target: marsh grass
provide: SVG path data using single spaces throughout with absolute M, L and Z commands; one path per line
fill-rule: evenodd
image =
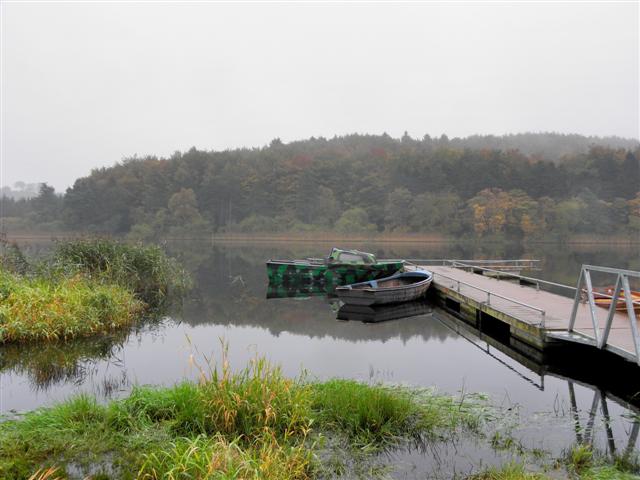
M 528 472 L 522 464 L 514 463 L 509 463 L 500 467 L 493 467 L 479 473 L 467 477 L 467 480 L 551 480 L 551 478 L 544 474 L 537 472 Z
M 91 335 L 105 332 L 131 325 L 142 311 L 144 306 L 131 292 L 119 285 L 97 283 L 80 276 L 59 279 L 56 283 L 43 279 L 15 275 L 0 269 L 0 343 L 66 339 Z
M 563 462 L 571 474 L 585 480 L 628 480 L 640 478 L 637 474 L 640 470 L 640 466 L 633 461 L 627 454 L 619 457 L 609 458 L 599 455 L 589 444 L 577 444 L 570 449 Z
M 0 422 L 0 479 L 24 479 L 40 468 L 58 467 L 62 477 L 70 464 L 87 471 L 93 466 L 107 463 L 117 474 L 117 478 L 166 479 L 191 478 L 242 478 L 305 479 L 318 472 L 318 449 L 325 435 L 347 437 L 352 447 L 373 453 L 417 436 L 437 440 L 460 427 L 477 425 L 472 407 L 461 406 L 459 401 L 421 391 L 413 395 L 409 390 L 368 385 L 346 380 L 333 380 L 322 383 L 309 382 L 303 377 L 287 379 L 278 367 L 257 356 L 243 370 L 231 371 L 224 346 L 220 366 L 201 368 L 199 382 L 184 382 L 169 388 L 136 387 L 127 398 L 100 405 L 91 396 L 80 396 L 52 407 L 29 412 L 22 419 Z
M 95 238 L 60 242 L 56 246 L 51 264 L 54 270 L 71 271 L 76 270 L 90 275 L 101 282 L 114 283 L 129 288 L 141 299 L 152 307 L 161 306 L 170 296 L 178 297 L 184 294 L 191 286 L 189 276 L 174 259 L 168 257 L 160 247 L 155 245 L 131 244 L 109 239 Z
M 400 440 L 409 438 L 420 441 L 427 437 L 433 440 L 440 432 L 445 432 L 449 436 L 460 427 L 475 429 L 482 421 L 484 414 L 479 402 L 473 402 L 435 394 L 432 390 L 416 389 L 378 385 L 369 385 L 351 380 L 334 379 L 326 382 L 313 385 L 313 409 L 316 422 L 328 428 L 345 433 L 352 444 L 360 447 L 369 446 L 376 448 L 383 448 L 396 443 Z
M 52 258 L 30 264 L 16 245 L 3 243 L 0 258 L 0 343 L 64 340 L 105 333 L 133 325 L 137 320 L 158 317 L 171 301 L 182 296 L 190 286 L 189 276 L 174 260 L 166 256 L 159 246 L 132 245 L 105 239 L 90 239 L 58 243 Z
M 137 474 L 137 478 L 147 480 L 163 479 L 168 480 L 175 480 L 187 478 L 206 479 L 214 478 L 221 479 L 254 478 L 277 479 L 306 479 L 311 477 L 310 465 L 312 460 L 312 452 L 301 445 L 292 446 L 288 444 L 280 444 L 271 434 L 265 433 L 248 445 L 243 445 L 239 439 L 228 441 L 225 436 L 217 434 L 212 437 L 201 435 L 194 438 L 180 438 L 171 444 L 168 449 L 164 448 L 144 455 L 144 461 Z
M 18 274 L 24 274 L 28 272 L 30 268 L 30 265 L 23 253 L 17 244 L 13 242 L 8 242 L 4 240 L 0 239 L 0 268 Z

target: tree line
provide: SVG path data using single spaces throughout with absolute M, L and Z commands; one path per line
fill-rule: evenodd
M 215 232 L 273 232 L 330 230 L 346 233 L 381 232 L 435 232 L 455 235 L 527 237 L 564 236 L 577 233 L 638 235 L 640 231 L 640 148 L 637 141 L 613 138 L 603 139 L 573 135 L 532 134 L 456 139 L 424 137 L 418 140 L 405 135 L 397 140 L 385 134 L 316 138 L 284 144 L 278 138 L 263 148 L 216 151 L 191 150 L 162 158 L 152 156 L 130 158 L 107 168 L 94 169 L 89 176 L 79 179 L 61 196 L 44 183 L 35 199 L 3 198 L 2 213 L 5 228 L 49 228 L 129 235 L 143 238 L 158 235 L 190 235 Z

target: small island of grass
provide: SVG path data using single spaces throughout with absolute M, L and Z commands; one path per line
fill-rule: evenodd
M 488 441 L 486 426 L 499 421 L 498 409 L 491 406 L 483 396 L 466 394 L 461 397 L 438 394 L 432 390 L 364 383 L 343 379 L 309 381 L 304 377 L 288 379 L 280 368 L 257 356 L 243 370 L 232 372 L 224 348 L 221 366 L 201 369 L 199 382 L 184 381 L 171 387 L 138 386 L 127 397 L 101 404 L 93 396 L 81 395 L 51 407 L 37 409 L 22 416 L 0 422 L 0 478 L 11 480 L 54 480 L 72 478 L 159 480 L 362 478 L 388 478 L 389 466 L 379 464 L 379 454 L 410 446 L 435 445 L 467 437 Z M 467 480 L 548 480 L 552 478 L 631 479 L 638 466 L 631 464 L 612 464 L 598 458 L 589 446 L 575 446 L 564 458 L 549 457 L 538 466 L 514 462 L 468 474 Z M 526 453 L 520 452 L 519 458 L 527 460 Z
M 171 297 L 169 293 L 182 294 L 188 287 L 188 275 L 157 246 L 132 245 L 104 239 L 92 239 L 58 243 L 51 257 L 33 264 L 27 261 L 15 245 L 5 247 L 0 270 L 0 343 L 64 340 L 104 333 L 131 325 L 144 315 L 162 308 Z
M 70 471 L 101 472 L 99 478 L 171 479 L 184 478 L 244 478 L 303 479 L 322 476 L 327 466 L 319 457 L 325 449 L 372 453 L 410 441 L 438 438 L 477 428 L 487 411 L 480 405 L 427 391 L 367 384 L 337 379 L 324 382 L 307 382 L 303 378 L 289 379 L 283 376 L 280 369 L 256 357 L 245 369 L 232 374 L 225 358 L 222 370 L 214 368 L 197 383 L 184 382 L 169 388 L 136 387 L 127 398 L 103 405 L 85 394 L 50 408 L 42 408 L 26 414 L 22 419 L 0 422 L 0 478 L 27 479 L 35 472 L 55 478 L 68 478 Z

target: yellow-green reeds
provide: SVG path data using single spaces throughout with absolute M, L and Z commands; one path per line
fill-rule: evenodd
M 42 278 L 32 278 L 13 274 L 0 269 L 0 343 L 64 339 L 87 336 L 131 325 L 142 311 L 144 304 L 124 287 L 114 284 L 101 284 L 79 274 L 70 278 L 61 277 L 55 281 Z

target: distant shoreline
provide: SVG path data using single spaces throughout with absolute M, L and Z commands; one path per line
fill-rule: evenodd
M 640 238 L 635 239 L 631 237 L 619 235 L 606 236 L 590 235 L 573 235 L 564 239 L 520 239 L 505 237 L 494 237 L 477 238 L 473 237 L 461 238 L 454 238 L 438 234 L 381 234 L 368 236 L 364 235 L 343 235 L 333 232 L 293 232 L 289 233 L 257 233 L 253 234 L 239 233 L 224 233 L 194 236 L 158 236 L 155 241 L 203 241 L 215 243 L 325 243 L 348 242 L 354 243 L 389 244 L 438 244 L 455 243 L 459 244 L 470 243 L 488 244 L 505 243 L 524 243 L 532 245 L 540 244 L 597 245 L 640 246 Z M 4 234 L 3 238 L 7 241 L 48 241 L 82 237 L 102 236 L 114 237 L 114 235 L 84 232 L 17 232 Z

